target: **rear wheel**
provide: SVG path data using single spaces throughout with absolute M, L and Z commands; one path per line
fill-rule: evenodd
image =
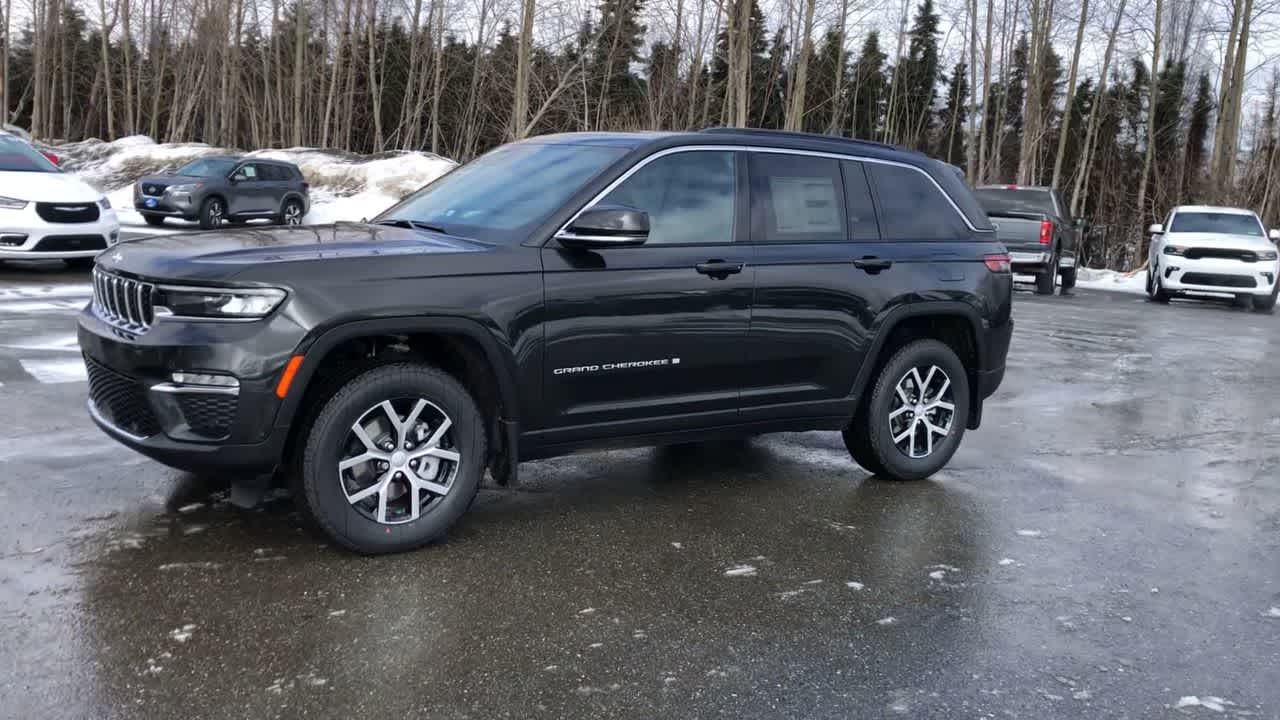
M 1077 270 L 1074 266 L 1070 268 L 1066 268 L 1061 271 L 1061 290 L 1064 292 L 1071 290 L 1075 287 L 1077 279 Z
M 225 219 L 226 208 L 221 198 L 215 197 L 210 197 L 203 202 L 199 217 L 199 224 L 202 229 L 212 229 L 218 227 Z
M 856 462 L 881 477 L 893 480 L 916 480 L 928 477 L 946 465 L 958 447 L 964 432 L 969 400 L 968 375 L 952 348 L 936 340 L 916 340 L 899 349 L 879 372 L 865 406 L 845 432 L 845 442 Z
M 1036 294 L 1043 295 L 1052 295 L 1054 291 L 1057 272 L 1056 263 L 1052 265 L 1036 275 Z
M 162 226 L 166 218 L 162 215 L 143 213 L 142 216 L 147 225 L 152 226 Z
M 281 213 L 277 219 L 277 224 L 286 225 L 299 225 L 302 223 L 303 209 L 301 202 L 296 199 L 289 199 L 284 205 Z
M 486 442 L 482 418 L 472 398 L 455 378 L 433 367 L 412 363 L 397 363 L 369 369 L 343 386 L 326 402 L 307 431 L 300 469 L 294 479 L 294 493 L 306 518 L 332 540 L 358 553 L 382 554 L 415 549 L 441 536 L 466 510 L 474 499 L 485 470 Z

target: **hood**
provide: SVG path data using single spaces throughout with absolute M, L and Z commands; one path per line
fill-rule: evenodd
M 1 171 L 0 176 L 0 196 L 10 197 L 33 202 L 89 203 L 98 201 L 104 195 L 76 177 L 63 172 L 23 172 Z
M 356 269 L 351 263 L 364 259 L 404 255 L 406 263 L 426 256 L 438 262 L 449 255 L 465 255 L 492 249 L 490 244 L 442 234 L 390 226 L 356 223 L 339 223 L 332 225 L 263 227 L 175 234 L 147 237 L 123 242 L 98 256 L 97 264 L 104 269 L 121 271 L 153 280 L 196 281 L 266 279 L 286 273 L 279 265 L 294 263 L 327 260 L 322 266 Z M 442 275 L 449 271 L 441 265 Z
M 1196 232 L 1184 233 L 1171 232 L 1166 234 L 1165 239 L 1166 243 L 1179 246 L 1236 249 L 1261 250 L 1275 250 L 1275 245 L 1265 236 L 1218 233 L 1200 233 Z
M 207 182 L 216 180 L 216 178 L 201 176 L 195 176 L 171 174 L 145 175 L 135 183 L 135 186 L 139 186 L 145 183 L 153 182 L 167 186 L 174 184 L 184 183 Z

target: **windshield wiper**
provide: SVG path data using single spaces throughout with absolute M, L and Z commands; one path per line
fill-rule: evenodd
M 379 221 L 374 224 L 407 228 L 428 231 L 443 234 L 448 234 L 444 228 L 421 221 L 398 218 L 392 218 Z

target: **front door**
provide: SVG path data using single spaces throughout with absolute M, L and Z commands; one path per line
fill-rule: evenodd
M 745 208 L 740 201 L 738 154 L 731 151 L 693 150 L 659 155 L 638 167 L 596 204 L 629 206 L 648 212 L 651 231 L 644 245 L 590 250 L 563 248 L 553 238 L 543 250 L 546 311 L 544 404 L 538 425 L 550 431 L 547 442 L 571 442 L 599 436 L 661 432 L 734 422 L 740 389 L 751 360 L 744 354 L 754 276 L 749 246 L 737 241 L 745 234 Z
M 270 210 L 271 196 L 270 184 L 263 176 L 262 167 L 255 163 L 244 163 L 233 172 L 231 192 L 228 201 L 228 212 L 232 215 L 264 215 Z

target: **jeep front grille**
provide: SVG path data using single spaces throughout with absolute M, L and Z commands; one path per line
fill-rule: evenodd
M 154 304 L 155 285 L 102 271 L 96 268 L 93 272 L 93 307 L 96 314 L 106 322 L 125 331 L 137 334 L 144 332 L 151 326 L 154 320 Z

